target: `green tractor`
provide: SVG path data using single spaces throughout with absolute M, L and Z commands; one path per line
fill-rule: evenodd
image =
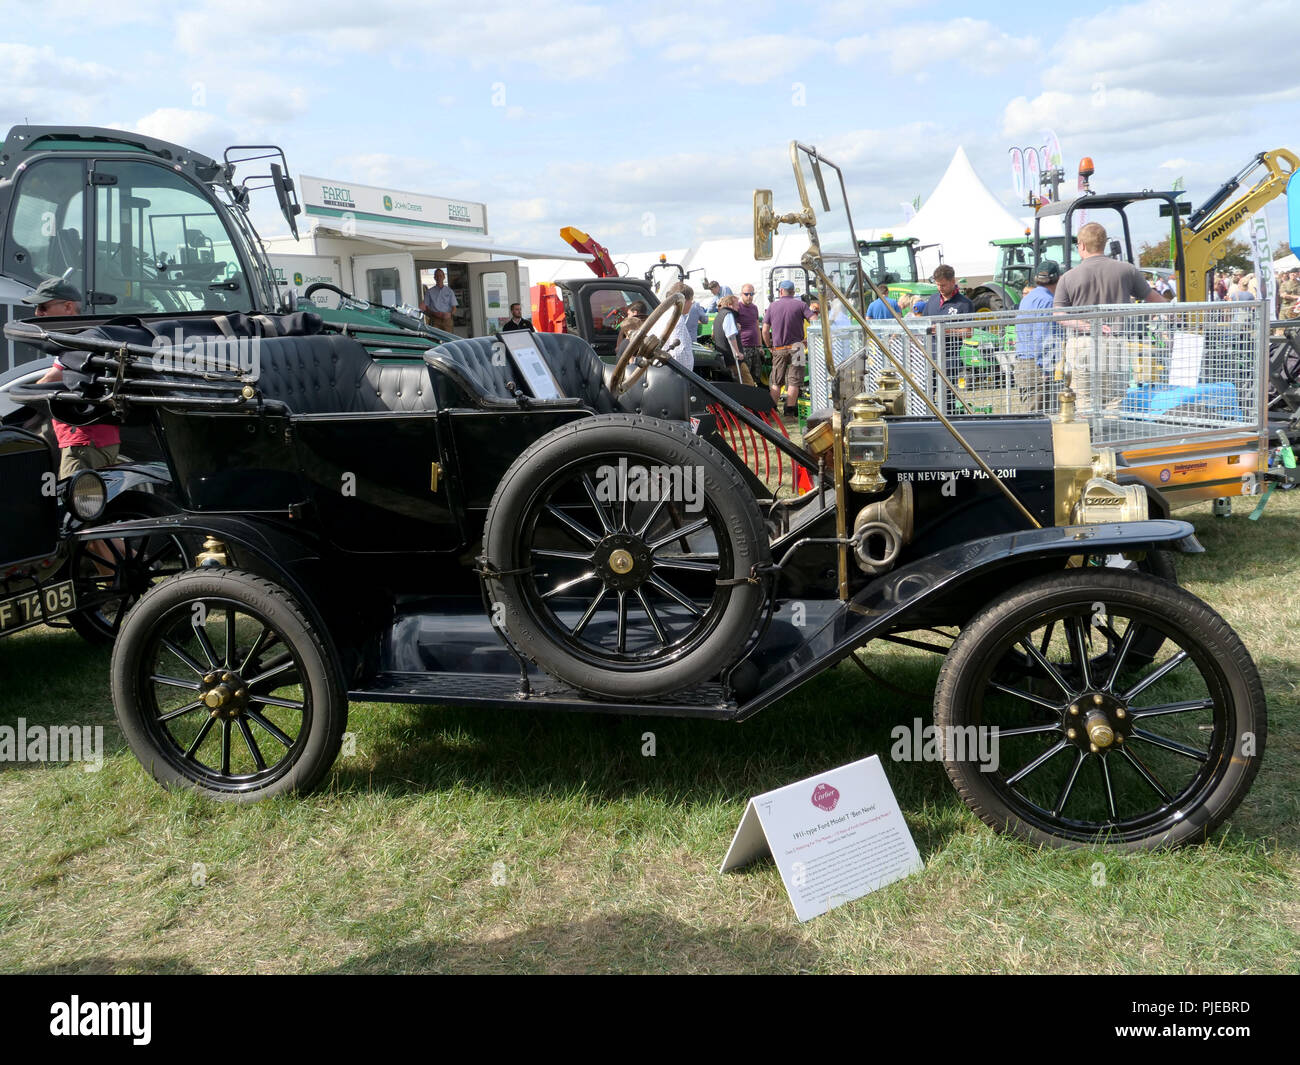
M 935 245 L 923 245 L 915 238 L 895 239 L 887 233 L 882 239 L 873 241 L 859 240 L 857 245 L 864 270 L 877 285 L 888 284 L 890 297 L 896 300 L 905 292 L 927 298 L 938 289 L 932 282 L 920 279 L 916 255 L 918 251 Z
M 1025 287 L 1032 284 L 1037 260 L 1032 236 L 1028 232 L 1023 236 L 996 239 L 990 243 L 997 249 L 997 261 L 994 277 L 991 281 L 965 289 L 965 293 L 971 300 L 976 312 L 1013 309 L 1018 307 Z M 1040 237 L 1041 258 L 1054 260 L 1064 269 L 1068 268 L 1064 254 L 1064 236 Z

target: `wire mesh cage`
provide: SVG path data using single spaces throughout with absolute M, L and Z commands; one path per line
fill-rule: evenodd
M 872 389 L 887 362 L 881 347 L 903 361 L 911 375 L 945 414 L 1057 414 L 1067 381 L 1075 394 L 1077 417 L 1089 421 L 1095 446 L 1124 446 L 1127 442 L 1204 435 L 1232 435 L 1261 430 L 1267 409 L 1264 394 L 1268 318 L 1263 301 L 1207 304 L 1164 304 L 1007 311 L 907 321 L 913 339 L 893 319 L 871 324 L 874 341 L 855 323 L 842 319 L 832 323 L 831 340 L 841 398 Z M 830 404 L 830 383 L 822 353 L 820 327 L 809 330 L 811 403 L 814 408 Z M 925 414 L 928 408 L 909 389 L 908 414 Z M 952 389 L 926 360 L 927 356 L 944 370 Z

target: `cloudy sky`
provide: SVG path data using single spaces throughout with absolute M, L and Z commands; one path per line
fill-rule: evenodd
M 270 141 L 284 146 L 292 171 L 488 203 L 490 233 L 505 242 L 559 250 L 558 227 L 577 224 L 617 251 L 650 251 L 748 232 L 752 188 L 773 187 L 780 209 L 794 198 L 785 146 L 794 138 L 813 144 L 845 167 L 855 219 L 863 226 L 897 223 L 901 202 L 927 196 L 960 144 L 986 183 L 1017 214 L 1007 151 L 1056 131 L 1071 175 L 1081 154 L 1096 159 L 1098 189 L 1166 187 L 1181 176 L 1196 203 L 1261 149 L 1300 146 L 1299 24 L 1292 0 L 1258 0 L 1235 13 L 1222 2 L 1142 0 L 1076 15 L 992 0 L 965 16 L 957 4 L 892 0 L 886 13 L 864 3 L 524 3 L 490 0 L 484 6 L 395 0 L 318 0 L 306 5 L 160 0 L 44 0 L 38 18 L 8 20 L 0 42 L 0 122 L 90 124 L 139 130 L 217 154 L 228 143 Z M 1285 210 L 1280 201 L 1269 211 L 1274 237 L 1285 236 Z M 267 232 L 283 231 L 264 207 L 257 216 Z

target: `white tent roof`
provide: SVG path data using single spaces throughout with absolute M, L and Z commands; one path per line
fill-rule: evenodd
M 1281 258 L 1274 260 L 1272 266 L 1274 271 L 1291 270 L 1300 269 L 1300 260 L 1293 252 Z
M 918 238 L 922 244 L 941 243 L 944 262 L 953 267 L 959 276 L 990 276 L 994 269 L 995 253 L 989 242 L 994 239 L 1012 237 L 1022 233 L 1025 226 L 1002 205 L 975 172 L 963 148 L 958 147 L 945 173 L 934 190 L 911 221 L 890 230 L 894 235 Z
M 585 260 L 584 256 L 556 249 L 533 249 L 515 246 L 500 246 L 491 238 L 480 235 L 460 234 L 453 231 L 432 231 L 428 228 L 387 223 L 369 223 L 363 220 L 353 221 L 346 231 L 334 221 L 313 220 L 311 230 L 328 236 L 355 237 L 375 243 L 389 245 L 395 248 L 424 251 L 483 252 L 502 257 L 529 259 L 539 257 L 567 259 L 571 262 Z

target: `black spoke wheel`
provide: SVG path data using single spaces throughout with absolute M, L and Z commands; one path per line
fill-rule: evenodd
M 75 582 L 78 602 L 89 605 L 68 617 L 72 626 L 87 642 L 105 644 L 114 640 L 128 611 L 151 586 L 188 568 L 195 549 L 190 538 L 177 533 L 158 532 L 142 535 L 76 542 L 70 555 L 69 572 Z M 151 514 L 115 514 L 115 520 L 129 520 Z
M 485 555 L 499 576 L 489 579 L 489 597 L 504 607 L 500 619 L 511 639 L 530 659 L 564 682 L 598 696 L 641 700 L 684 688 L 716 675 L 734 661 L 754 631 L 765 601 L 764 584 L 748 579 L 771 558 L 759 507 L 735 470 L 717 450 L 680 426 L 648 418 L 614 415 L 586 419 L 550 433 L 522 455 L 503 478 L 490 507 L 484 535 Z
M 1151 576 L 1089 568 L 1027 582 L 992 604 L 958 635 L 941 671 L 935 696 L 935 722 L 944 738 L 945 767 L 962 797 L 987 824 L 1037 843 L 1060 846 L 1101 845 L 1130 851 L 1204 840 L 1242 800 L 1258 770 L 1266 736 L 1266 710 L 1261 681 L 1247 650 L 1226 622 L 1192 594 Z M 1152 657 L 1139 652 L 1150 632 L 1158 633 L 1159 647 Z
M 112 682 L 116 717 L 130 746 L 145 768 L 165 786 L 187 786 L 224 799 L 251 800 L 312 787 L 335 760 L 346 722 L 346 700 L 329 657 L 313 627 L 295 602 L 273 582 L 235 570 L 195 570 L 169 579 L 146 593 L 125 619 L 113 653 Z

